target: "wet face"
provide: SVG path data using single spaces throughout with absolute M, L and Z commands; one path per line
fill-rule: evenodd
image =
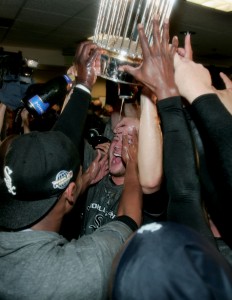
M 123 184 L 123 182 L 125 174 L 125 164 L 122 159 L 122 139 L 123 135 L 128 135 L 128 137 L 132 135 L 133 129 L 135 127 L 137 131 L 138 130 L 139 124 L 139 120 L 136 118 L 126 118 L 121 120 L 123 122 L 119 122 L 114 129 L 115 134 L 110 146 L 109 151 L 109 171 L 111 175 L 114 182 L 116 183 L 116 179 L 118 183 L 119 184 Z
M 121 177 L 125 175 L 125 166 L 122 160 L 121 153 L 122 155 L 122 133 L 118 134 L 115 134 L 115 135 L 111 143 L 109 150 L 109 171 L 111 175 L 117 177 Z

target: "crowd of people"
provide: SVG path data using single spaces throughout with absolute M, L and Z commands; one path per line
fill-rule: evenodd
M 177 37 L 173 37 L 170 45 L 168 19 L 163 23 L 162 34 L 159 25 L 159 16 L 155 16 L 153 23 L 153 44 L 149 44 L 142 24 L 137 25 L 144 61 L 137 67 L 122 65 L 121 70 L 132 75 L 142 86 L 139 96 L 139 105 L 125 102 L 120 119 L 118 112 L 113 112 L 102 134 L 108 140 L 92 147 L 84 137 L 92 89 L 99 73 L 101 49 L 89 41 L 80 43 L 76 50 L 72 70 L 76 78 L 75 86 L 65 100 L 60 114 L 55 120 L 50 130 L 26 130 L 22 133 L 9 135 L 1 140 L 0 151 L 0 299 L 166 299 L 232 299 L 232 247 L 230 201 L 232 194 L 232 160 L 229 153 L 232 148 L 232 81 L 223 73 L 219 74 L 226 86 L 224 90 L 217 90 L 212 84 L 210 73 L 204 66 L 193 61 L 190 34 L 186 35 L 184 48 L 179 46 Z M 1 103 L 0 110 L 2 129 L 6 107 Z

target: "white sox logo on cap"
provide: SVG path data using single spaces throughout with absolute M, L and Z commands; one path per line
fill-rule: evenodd
M 4 171 L 4 176 L 5 174 L 4 180 L 6 184 L 9 194 L 10 192 L 12 195 L 16 195 L 16 191 L 15 193 L 16 188 L 17 187 L 13 186 L 12 179 L 10 175 L 14 172 L 7 166 L 5 166 Z

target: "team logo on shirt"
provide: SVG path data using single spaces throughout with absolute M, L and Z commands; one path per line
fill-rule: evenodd
M 105 218 L 101 215 L 97 215 L 94 220 L 94 224 L 89 226 L 89 228 L 93 228 L 91 229 L 95 230 L 100 227 L 101 227 L 102 222 L 104 219 Z

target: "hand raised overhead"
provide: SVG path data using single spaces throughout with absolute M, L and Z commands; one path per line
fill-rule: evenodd
M 79 44 L 76 50 L 76 51 L 74 59 L 74 65 L 77 70 L 77 83 L 79 83 L 85 86 L 91 91 L 92 88 L 96 81 L 100 66 L 100 50 L 97 46 L 97 45 L 90 41 L 86 41 L 84 42 Z
M 159 100 L 172 96 L 178 95 L 178 90 L 175 84 L 174 77 L 174 69 L 173 62 L 174 56 L 177 50 L 178 44 L 178 40 L 175 36 L 172 41 L 172 46 L 169 45 L 169 24 L 167 20 L 165 20 L 163 28 L 163 33 L 161 38 L 161 33 L 159 27 L 159 19 L 157 15 L 153 21 L 153 44 L 150 46 L 147 38 L 144 31 L 143 25 L 139 24 L 138 27 L 140 41 L 142 50 L 143 58 L 141 65 L 137 67 L 125 66 L 120 67 L 120 69 L 129 73 L 138 81 L 142 83 L 150 89 L 156 95 Z

